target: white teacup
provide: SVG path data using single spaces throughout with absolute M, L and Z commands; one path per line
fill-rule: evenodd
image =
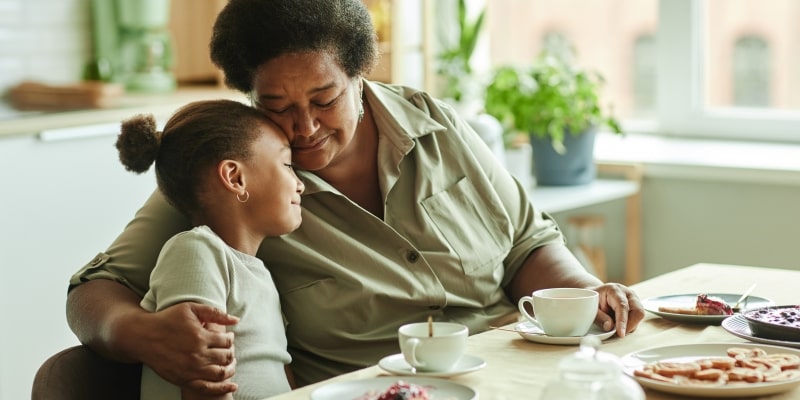
M 429 336 L 429 324 L 425 323 L 413 323 L 401 326 L 398 331 L 399 346 L 406 362 L 414 368 L 421 371 L 434 371 L 438 372 L 451 370 L 463 356 L 468 330 L 467 326 L 461 324 L 445 322 L 432 322 L 433 336 Z
M 599 295 L 595 290 L 575 288 L 552 288 L 539 290 L 532 293 L 532 296 L 523 296 L 518 303 L 519 311 L 532 323 L 538 326 L 548 335 L 558 337 L 583 336 L 587 334 L 595 319 L 599 304 Z M 532 315 L 528 313 L 524 306 L 526 302 L 530 304 L 533 311 Z

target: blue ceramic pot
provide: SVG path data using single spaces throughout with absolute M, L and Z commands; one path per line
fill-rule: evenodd
M 596 175 L 596 170 L 593 157 L 593 153 L 596 133 L 596 128 L 592 127 L 577 135 L 566 133 L 563 142 L 566 149 L 565 154 L 560 154 L 553 148 L 550 138 L 542 138 L 529 135 L 533 151 L 533 163 L 534 173 L 538 185 L 547 186 L 566 186 L 587 184 L 593 181 Z

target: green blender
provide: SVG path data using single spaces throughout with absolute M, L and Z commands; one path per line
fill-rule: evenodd
M 173 91 L 176 87 L 176 81 L 172 71 L 174 61 L 171 35 L 168 28 L 169 24 L 170 0 L 92 0 L 92 8 L 94 51 L 95 55 L 91 69 L 97 79 L 124 84 L 127 91 L 156 93 Z

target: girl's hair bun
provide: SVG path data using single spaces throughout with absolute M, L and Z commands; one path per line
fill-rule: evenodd
M 160 144 L 161 134 L 157 131 L 155 118 L 150 114 L 140 114 L 122 122 L 121 127 L 121 132 L 117 138 L 116 147 L 119 152 L 119 159 L 128 171 L 139 173 L 146 172 L 155 161 L 157 157 Z

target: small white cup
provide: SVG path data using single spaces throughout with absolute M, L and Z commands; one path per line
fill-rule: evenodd
M 519 311 L 532 323 L 538 326 L 548 335 L 558 337 L 583 336 L 587 334 L 593 323 L 598 311 L 599 301 L 599 295 L 595 290 L 575 288 L 553 288 L 539 290 L 532 293 L 532 296 L 523 296 L 518 303 Z M 530 303 L 534 315 L 529 314 L 523 305 Z
M 439 372 L 452 370 L 463 356 L 466 339 L 468 335 L 468 327 L 461 324 L 445 322 L 433 322 L 433 336 L 429 336 L 429 324 L 425 323 L 413 323 L 401 326 L 398 330 L 398 338 L 401 351 L 407 363 L 419 371 L 434 371 Z

